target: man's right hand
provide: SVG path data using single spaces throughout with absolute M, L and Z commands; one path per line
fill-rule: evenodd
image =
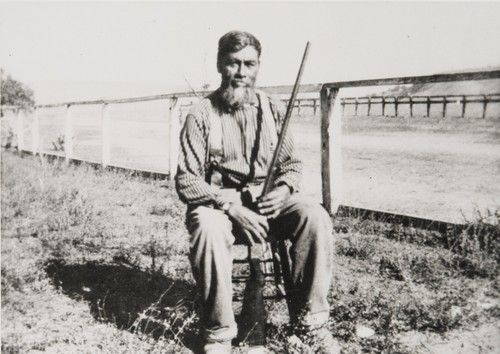
M 267 234 L 269 230 L 269 226 L 266 217 L 258 214 L 247 208 L 241 205 L 236 204 L 232 204 L 227 211 L 227 214 L 236 227 L 245 238 L 245 242 L 249 245 L 253 245 L 256 243 L 265 243 L 267 238 Z

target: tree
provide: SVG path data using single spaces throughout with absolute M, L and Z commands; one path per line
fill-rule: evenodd
M 32 89 L 26 85 L 14 79 L 9 75 L 4 76 L 4 70 L 0 67 L 0 94 L 1 98 L 0 103 L 2 105 L 9 105 L 16 106 L 20 107 L 24 109 L 29 109 L 33 107 L 35 103 L 34 97 L 34 93 Z

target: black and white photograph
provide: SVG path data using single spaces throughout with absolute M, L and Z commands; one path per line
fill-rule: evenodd
M 500 1 L 31 1 L 0 1 L 1 239 L 1 353 L 38 353 L 351 354 L 496 354 L 500 348 Z

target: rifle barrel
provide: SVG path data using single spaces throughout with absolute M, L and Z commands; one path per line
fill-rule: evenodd
M 307 42 L 299 70 L 292 92 L 291 97 L 288 104 L 285 116 L 279 136 L 278 140 L 270 165 L 269 165 L 261 197 L 269 193 L 273 187 L 272 184 L 274 180 L 275 171 L 277 163 L 282 147 L 291 116 L 294 106 L 297 94 L 299 90 L 300 82 L 307 58 L 310 46 L 310 42 Z

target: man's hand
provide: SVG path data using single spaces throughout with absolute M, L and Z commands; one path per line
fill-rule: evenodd
M 245 238 L 248 245 L 253 245 L 256 243 L 265 243 L 269 229 L 269 226 L 266 217 L 262 216 L 243 206 L 236 204 L 232 204 L 227 211 L 227 213 L 231 220 L 240 231 Z
M 280 185 L 269 193 L 261 198 L 258 202 L 257 207 L 260 214 L 265 216 L 270 219 L 277 217 L 280 213 L 285 203 L 290 197 L 291 194 L 290 189 L 287 185 Z

